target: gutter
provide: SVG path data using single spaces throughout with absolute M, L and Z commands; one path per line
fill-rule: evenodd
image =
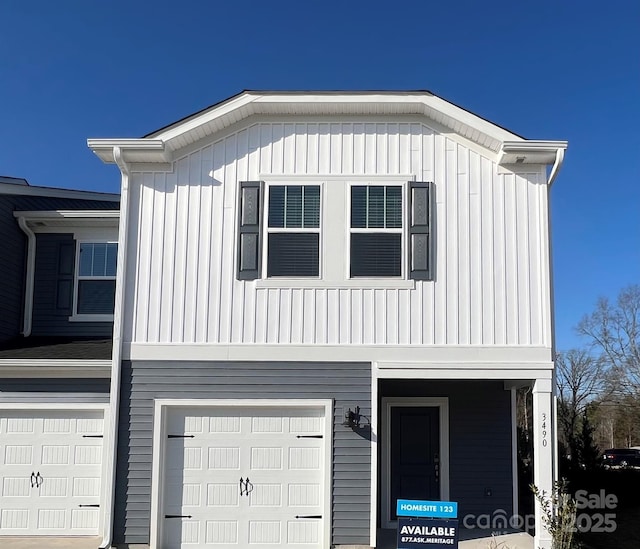
M 36 238 L 34 232 L 30 229 L 24 216 L 18 216 L 18 225 L 27 236 L 27 254 L 26 277 L 26 281 L 24 303 L 24 314 L 22 335 L 26 337 L 30 336 L 32 328 L 33 299 L 34 291 L 35 267 L 36 243 Z
M 106 453 L 107 482 L 104 501 L 105 506 L 103 539 L 99 549 L 108 549 L 112 547 L 116 481 L 116 462 L 118 439 L 122 347 L 122 337 L 124 325 L 123 314 L 125 299 L 124 283 L 126 268 L 126 251 L 129 214 L 129 183 L 130 173 L 127 165 L 123 158 L 121 148 L 116 145 L 113 149 L 113 159 L 122 173 L 118 246 L 114 316 L 112 360 L 111 365 L 109 438 L 110 447 Z

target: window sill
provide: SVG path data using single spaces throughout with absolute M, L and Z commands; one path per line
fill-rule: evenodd
M 395 279 L 385 278 L 379 279 L 359 278 L 343 280 L 305 279 L 277 278 L 264 279 L 256 280 L 256 288 L 281 288 L 302 289 L 306 288 L 317 289 L 415 289 L 415 280 Z
M 68 318 L 69 322 L 113 322 L 114 318 L 113 314 L 75 314 Z

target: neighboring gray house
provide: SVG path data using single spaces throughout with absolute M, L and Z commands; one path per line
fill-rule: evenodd
M 108 411 L 117 243 L 119 195 L 30 186 L 24 179 L 0 177 L 0 236 L 3 248 L 0 276 L 3 282 L 0 292 L 1 313 L 0 320 L 0 536 L 79 535 L 98 535 L 105 528 L 99 507 L 105 494 L 103 467 L 103 424 Z
M 104 162 L 117 164 L 122 174 L 122 204 L 114 338 L 109 444 L 107 472 L 104 547 L 114 542 L 162 547 L 275 547 L 321 549 L 337 546 L 373 546 L 396 525 L 396 499 L 456 500 L 461 514 L 517 513 L 515 391 L 520 385 L 533 387 L 535 484 L 548 491 L 554 474 L 552 295 L 549 251 L 548 190 L 562 163 L 566 141 L 529 141 L 427 92 L 245 92 L 138 139 L 95 139 L 88 145 Z M 537 510 L 536 547 L 551 547 Z

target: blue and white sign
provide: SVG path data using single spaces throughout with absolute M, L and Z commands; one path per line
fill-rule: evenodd
M 411 500 L 403 500 L 399 499 L 397 502 L 397 516 L 421 517 L 436 518 L 457 518 L 457 502 L 433 501 Z

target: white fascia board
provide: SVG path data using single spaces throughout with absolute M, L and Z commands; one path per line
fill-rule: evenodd
M 170 160 L 165 149 L 165 144 L 163 140 L 159 139 L 148 139 L 143 138 L 139 139 L 87 139 L 87 146 L 105 163 L 110 164 L 115 163 L 113 152 L 116 147 L 120 149 L 124 156 L 124 160 L 127 161 L 127 153 L 134 153 L 138 155 L 144 155 L 144 162 L 166 162 Z
M 0 364 L 0 379 L 5 378 L 67 378 L 71 377 L 78 378 L 110 378 L 111 360 L 49 359 L 1 359 Z
M 371 105 L 371 114 L 377 114 L 376 106 L 382 104 L 415 104 L 438 111 L 453 122 L 459 122 L 475 129 L 479 132 L 499 141 L 516 140 L 523 140 L 520 137 L 468 111 L 434 95 L 409 93 L 385 94 L 380 93 L 364 94 L 337 94 L 302 94 L 298 95 L 284 94 L 280 95 L 276 94 L 256 96 L 254 102 L 258 104 L 279 103 L 325 103 L 330 104 L 335 103 L 361 105 L 366 104 Z M 420 111 L 426 115 L 428 111 L 424 108 Z
M 29 221 L 59 219 L 94 219 L 99 218 L 112 219 L 119 220 L 119 210 L 48 210 L 46 211 L 18 211 L 14 212 L 14 217 L 18 218 L 22 217 Z
M 228 114 L 239 108 L 244 106 L 255 100 L 256 94 L 245 92 L 239 96 L 211 109 L 204 112 L 190 119 L 169 128 L 165 131 L 159 133 L 154 136 L 154 140 L 161 140 L 165 142 L 195 129 L 204 124 Z
M 508 152 L 516 152 L 520 151 L 535 152 L 554 152 L 559 148 L 567 149 L 568 145 L 567 141 L 532 140 L 531 140 L 522 140 L 518 141 L 504 141 L 503 146 L 503 151 Z
M 461 124 L 474 129 L 480 134 L 498 142 L 523 140 L 520 137 L 468 111 L 434 95 L 410 92 L 402 93 L 339 93 L 299 93 L 295 92 L 271 93 L 245 92 L 235 98 L 175 125 L 154 135 L 152 139 L 124 140 L 88 140 L 89 147 L 106 162 L 112 162 L 112 146 L 119 146 L 125 153 L 125 161 L 127 147 L 133 149 L 135 144 L 142 141 L 162 141 L 171 149 L 171 141 L 180 136 L 194 131 L 211 122 L 229 115 L 241 108 L 254 104 L 255 108 L 245 109 L 243 116 L 249 116 L 253 112 L 258 113 L 283 114 L 287 112 L 282 106 L 295 104 L 304 110 L 304 105 L 313 105 L 314 109 L 309 111 L 309 115 L 318 115 L 318 105 L 353 105 L 353 113 L 361 116 L 363 107 L 368 107 L 372 115 L 379 115 L 379 107 L 393 104 L 414 105 L 416 114 L 420 114 L 428 117 L 430 111 L 437 111 L 449 120 L 448 126 L 453 127 Z M 327 115 L 332 113 L 327 109 Z
M 557 160 L 559 152 L 564 153 L 568 146 L 568 141 L 563 141 L 523 140 L 525 141 L 504 141 L 499 154 L 498 165 L 516 164 L 518 161 L 527 164 L 535 164 L 548 165 L 553 164 Z
M 50 187 L 40 187 L 0 183 L 0 195 L 40 196 L 42 197 L 63 198 L 90 200 L 96 200 L 110 202 L 120 202 L 120 195 L 115 193 L 105 193 L 89 191 L 61 189 Z

